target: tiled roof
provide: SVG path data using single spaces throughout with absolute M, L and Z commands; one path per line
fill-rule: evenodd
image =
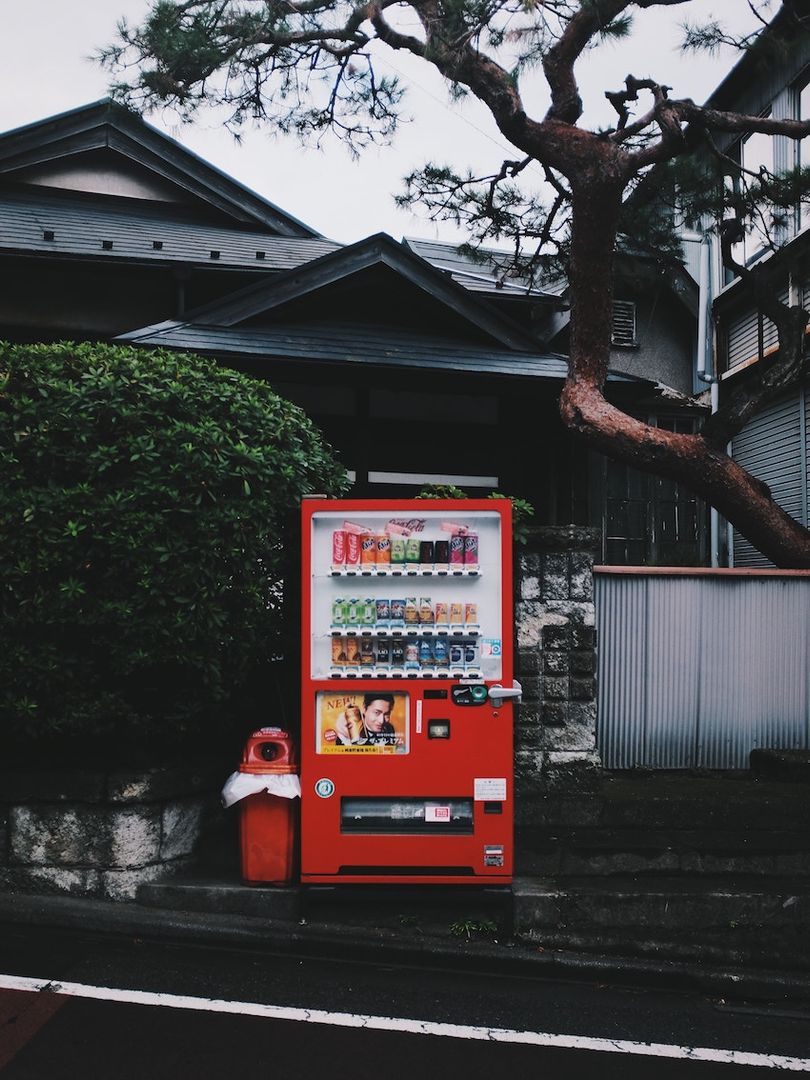
M 509 267 L 510 257 L 508 252 L 491 249 L 480 249 L 481 262 L 459 252 L 457 245 L 444 242 L 423 240 L 416 238 L 405 238 L 405 244 L 435 267 L 447 271 L 460 284 L 469 290 L 497 295 L 502 298 L 527 299 L 531 300 L 556 299 L 559 293 L 554 287 L 546 285 L 542 288 L 529 288 L 527 282 L 515 279 L 500 281 L 497 269 Z

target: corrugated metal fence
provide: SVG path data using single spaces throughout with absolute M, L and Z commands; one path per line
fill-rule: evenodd
M 756 747 L 810 748 L 810 572 L 600 567 L 596 571 L 596 612 L 598 653 L 598 743 L 606 768 L 746 768 L 750 750 Z

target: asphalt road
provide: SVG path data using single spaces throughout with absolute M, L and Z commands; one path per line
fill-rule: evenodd
M 338 1080 L 430 1080 L 450 1074 L 490 1080 L 504 1069 L 516 1076 L 583 1077 L 659 1078 L 752 1075 L 753 1066 L 688 1059 L 688 1048 L 735 1051 L 788 1058 L 810 1057 L 810 1012 L 797 1005 L 729 1003 L 685 994 L 544 979 L 273 955 L 251 951 L 180 946 L 0 927 L 0 988 L 25 978 L 51 981 L 47 992 L 0 989 L 0 1077 L 4 1080 L 99 1080 L 270 1077 L 286 1080 L 324 1076 Z M 146 993 L 150 1004 L 102 999 L 119 990 L 124 999 Z M 426 1023 L 417 1034 L 407 1030 L 413 1020 Z M 590 1050 L 582 1040 L 607 1040 Z M 362 1017 L 383 1018 L 370 1026 Z

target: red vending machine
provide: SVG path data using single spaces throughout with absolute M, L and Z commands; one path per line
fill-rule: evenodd
M 513 865 L 513 707 L 521 691 L 513 679 L 511 504 L 506 500 L 312 501 L 303 503 L 303 601 L 301 765 L 302 793 L 301 880 L 305 883 L 358 883 L 509 884 Z

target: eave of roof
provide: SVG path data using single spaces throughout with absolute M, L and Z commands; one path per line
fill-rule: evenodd
M 566 357 L 552 353 L 529 353 L 471 346 L 466 343 L 403 331 L 392 331 L 389 327 L 346 324 L 296 325 L 243 329 L 170 320 L 121 335 L 114 340 L 149 347 L 165 347 L 220 357 L 261 358 L 309 363 L 353 365 L 451 372 L 563 381 L 567 373 Z M 633 384 L 648 389 L 654 388 L 650 380 L 611 372 L 609 382 Z
M 0 174 L 9 173 L 75 153 L 108 147 L 142 164 L 164 179 L 181 187 L 238 221 L 255 223 L 285 236 L 320 237 L 317 232 L 154 127 L 138 115 L 108 98 L 0 134 Z

